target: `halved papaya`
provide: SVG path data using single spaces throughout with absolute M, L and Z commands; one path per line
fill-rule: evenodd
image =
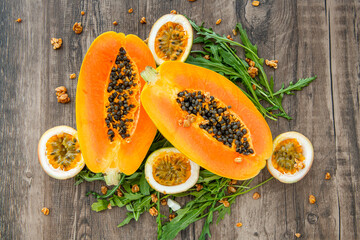
M 126 35 L 122 33 L 106 32 L 96 38 L 90 47 L 83 61 L 78 82 L 76 98 L 76 118 L 80 147 L 87 166 L 93 172 L 102 172 L 106 174 L 121 172 L 127 174 L 131 174 L 137 170 L 144 158 L 156 133 L 156 128 L 140 103 L 140 93 L 145 83 L 139 73 L 147 66 L 156 66 L 153 56 L 145 43 L 135 35 Z
M 270 129 L 263 117 L 252 103 L 235 84 L 219 74 L 204 68 L 180 62 L 165 62 L 156 70 L 150 67 L 140 74 L 147 82 L 141 94 L 141 101 L 146 111 L 158 129 L 175 147 L 189 158 L 207 170 L 224 177 L 240 180 L 244 180 L 256 176 L 265 165 L 272 152 L 272 137 Z

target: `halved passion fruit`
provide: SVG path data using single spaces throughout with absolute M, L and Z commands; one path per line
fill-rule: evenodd
M 38 147 L 38 153 L 39 161 L 42 167 L 47 174 L 52 177 L 58 179 L 67 179 L 73 177 L 79 173 L 83 168 L 85 164 L 84 160 L 81 153 L 80 148 L 77 137 L 77 131 L 71 127 L 65 126 L 57 126 L 46 131 L 42 136 L 39 142 Z
M 307 174 L 310 169 L 313 162 L 313 158 L 314 154 L 312 145 L 308 138 L 301 134 L 297 132 L 286 132 L 276 137 L 273 143 L 273 153 L 270 159 L 268 159 L 267 164 L 268 169 L 271 174 L 280 181 L 284 183 L 294 183 L 300 180 Z
M 189 159 L 175 148 L 162 148 L 152 153 L 148 158 L 145 165 L 145 175 L 146 179 L 151 187 L 157 191 L 166 194 L 173 194 L 185 191 L 194 186 L 198 179 L 199 175 L 199 171 L 200 167 Z
M 179 61 L 184 62 L 187 58 L 190 52 L 192 46 L 193 38 L 193 33 L 192 28 L 190 23 L 183 15 L 177 14 L 167 14 L 158 19 L 153 26 L 150 33 L 149 38 L 148 45 L 153 55 L 155 60 L 158 65 L 162 64 L 165 61 Z

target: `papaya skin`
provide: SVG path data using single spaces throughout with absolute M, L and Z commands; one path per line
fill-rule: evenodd
M 204 168 L 218 175 L 232 179 L 243 180 L 256 176 L 265 165 L 272 152 L 272 137 L 270 129 L 265 120 L 253 104 L 242 92 L 237 86 L 224 77 L 210 70 L 201 67 L 179 62 L 164 62 L 157 70 L 158 73 L 153 81 L 146 84 L 141 94 L 141 99 L 143 106 L 158 129 L 169 142 L 189 158 Z M 178 91 L 189 90 L 199 90 L 207 92 L 227 105 L 231 105 L 233 111 L 240 117 L 242 122 L 250 131 L 250 135 L 255 153 L 247 156 L 238 153 L 214 139 L 199 128 L 199 119 L 188 128 L 179 126 L 178 121 L 184 118 L 184 114 L 176 101 Z M 241 161 L 237 162 L 234 160 L 240 156 Z
M 110 72 L 120 48 L 124 47 L 131 59 L 137 65 L 133 67 L 141 81 L 141 88 L 146 84 L 140 76 L 140 72 L 147 66 L 156 66 L 150 51 L 140 38 L 134 35 L 128 35 L 126 36 L 122 33 L 110 32 L 106 32 L 97 37 L 91 45 L 84 59 L 80 72 L 77 89 L 76 100 L 76 118 L 80 147 L 87 167 L 93 172 L 121 172 L 127 174 L 131 174 L 137 170 L 146 155 L 149 148 L 156 133 L 156 128 L 142 107 L 139 108 L 139 115 L 135 129 L 131 137 L 131 142 L 127 143 L 116 139 L 112 142 L 108 139 L 107 133 L 108 129 L 104 121 L 105 111 L 107 84 L 109 80 Z

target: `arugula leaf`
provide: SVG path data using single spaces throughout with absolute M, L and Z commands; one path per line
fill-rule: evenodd
M 191 195 L 197 198 L 197 199 L 201 199 L 201 197 L 203 197 L 206 193 L 207 195 L 208 190 L 204 189 L 206 190 L 202 190 L 198 192 L 196 191 L 190 192 L 190 196 Z
M 226 214 L 231 214 L 231 207 L 230 207 L 234 201 L 234 199 L 232 200 L 228 200 L 228 201 L 230 205 L 229 207 L 225 207 L 224 205 L 220 205 L 219 213 L 217 218 L 216 223 L 217 224 L 222 220 L 223 220 Z
M 203 43 L 205 41 L 204 37 L 200 36 L 199 36 L 193 40 L 193 44 L 199 43 Z
M 169 142 L 167 140 L 163 146 L 163 148 L 173 147 L 173 145 Z
M 131 202 L 125 206 L 127 210 L 127 211 L 132 212 L 134 212 L 134 208 Z
M 121 198 L 117 196 L 113 196 L 112 200 L 111 198 L 110 200 L 111 206 L 117 206 L 121 208 L 122 207 L 129 203 L 129 200 L 123 199 L 121 199 Z
M 291 95 L 295 94 L 291 91 L 299 91 L 303 89 L 303 88 L 307 86 L 313 81 L 318 77 L 316 76 L 312 77 L 303 79 L 299 79 L 294 85 L 293 82 L 290 82 L 289 86 L 286 88 L 285 89 L 283 84 L 282 88 L 275 93 L 274 94 L 275 96 L 281 94 L 285 93 L 286 94 Z
M 149 150 L 150 153 L 162 147 L 167 141 L 166 139 L 163 139 L 157 142 L 152 144 Z
M 222 206 L 219 211 L 218 218 L 217 216 L 216 224 L 217 224 L 222 220 L 223 220 L 226 214 L 230 214 L 231 212 L 231 208 L 229 207 L 224 207 Z
M 237 72 L 241 72 L 243 71 L 242 67 L 237 60 L 237 59 L 234 58 L 232 54 L 227 51 L 223 49 L 219 49 L 218 53 L 219 52 L 224 62 L 229 65 L 233 67 Z
M 221 51 L 221 47 L 218 45 L 211 44 L 209 48 L 210 52 L 211 50 L 212 56 L 212 61 L 215 62 L 222 63 L 220 62 L 224 59 L 222 55 L 221 57 L 219 54 L 220 49 Z
M 146 209 L 145 210 L 151 209 L 150 208 L 150 204 L 151 196 L 145 196 L 147 197 L 142 197 L 144 198 L 137 200 L 140 201 L 135 204 L 134 205 L 134 210 L 139 211 Z
M 272 93 L 274 90 L 274 83 L 273 76 L 271 76 L 270 79 L 270 86 Z M 275 94 L 274 93 L 274 95 L 275 95 Z
M 250 52 L 252 52 L 252 49 L 240 43 L 233 41 L 229 39 L 225 36 L 221 36 L 215 33 L 214 32 L 211 28 L 208 29 L 202 26 L 204 25 L 198 26 L 195 22 L 190 19 L 188 19 L 193 28 L 196 30 L 197 34 L 205 36 L 204 37 L 204 42 L 206 42 L 206 40 L 213 39 L 217 42 L 215 43 L 222 43 L 220 42 L 228 43 L 231 45 L 233 45 L 241 47 Z M 253 52 L 254 56 L 257 56 L 257 54 Z
M 127 199 L 132 200 L 137 200 L 145 196 L 139 193 L 124 193 L 124 197 Z
M 145 178 L 145 172 L 143 172 L 141 176 L 139 185 L 140 191 L 143 195 L 149 195 L 150 193 L 150 187 L 148 183 Z
M 217 175 L 214 175 L 209 177 L 203 178 L 200 179 L 199 177 L 198 183 L 204 183 L 206 184 L 210 182 L 218 179 L 221 178 L 221 177 Z
M 212 173 L 207 170 L 200 170 L 198 182 L 197 180 L 197 183 L 208 183 L 215 180 L 216 180 L 221 178 L 223 178 L 218 175 L 216 175 Z
M 224 75 L 230 75 L 234 74 L 234 70 L 230 67 L 224 66 L 223 64 L 219 63 L 212 62 L 201 57 L 198 57 L 194 58 L 193 56 L 189 56 L 186 61 L 186 62 L 191 64 L 200 66 L 215 71 Z
M 163 233 L 160 239 L 165 240 L 174 239 L 180 231 L 185 229 L 186 228 L 192 223 L 198 220 L 198 216 L 212 203 L 210 202 L 204 204 L 198 208 L 188 211 L 181 221 L 178 221 L 174 222 L 175 218 L 170 222 L 165 223 L 163 227 L 162 228 L 162 233 Z
M 131 193 L 132 191 L 131 192 L 131 187 L 130 182 L 127 181 L 123 183 L 122 186 L 125 190 L 127 192 Z
M 84 181 L 91 182 L 101 180 L 99 181 L 104 181 L 104 177 L 102 173 L 93 173 L 86 168 L 80 172 L 80 173 L 76 175 L 75 180 L 76 180 L 75 185 L 78 185 L 84 182 Z
M 273 97 L 273 91 L 269 84 L 268 80 L 263 68 L 264 63 L 264 59 L 259 57 L 257 53 L 257 46 L 252 44 L 249 39 L 246 32 L 243 28 L 240 22 L 236 24 L 236 29 L 239 31 L 241 40 L 244 45 L 248 48 L 252 50 L 252 51 L 245 49 L 245 56 L 255 62 L 255 67 L 259 68 L 260 76 L 259 74 L 259 79 L 262 85 L 266 87 L 266 88 L 269 93 L 270 97 Z
M 137 220 L 141 217 L 139 216 L 144 212 L 137 211 L 135 211 L 133 212 L 135 221 L 139 221 Z
M 105 210 L 108 208 L 109 201 L 102 199 L 98 199 L 96 203 L 95 201 L 91 206 L 91 208 L 92 210 L 97 212 Z
M 191 209 L 192 207 L 192 206 L 196 203 L 192 201 L 188 203 L 185 207 L 180 209 L 176 212 L 177 214 L 177 215 L 172 221 L 173 223 L 180 222 L 180 220 L 182 220 Z
M 204 224 L 201 234 L 199 238 L 199 240 L 204 240 L 206 239 L 206 235 L 208 235 L 209 238 L 211 238 L 210 227 L 210 225 L 213 221 L 213 213 L 216 211 L 215 206 L 216 202 L 217 204 L 217 200 L 213 200 L 211 207 L 208 211 L 208 215 Z M 215 196 L 217 197 L 225 195 L 220 191 L 217 192 L 219 193 Z M 217 188 L 220 190 L 221 188 L 221 186 Z
M 126 177 L 126 180 L 133 180 L 141 177 L 142 175 L 142 173 L 140 172 L 136 172 L 131 175 Z
M 157 203 L 157 207 L 158 215 L 156 219 L 157 225 L 157 227 L 158 237 L 156 238 L 160 239 L 162 235 L 162 225 L 161 218 L 162 216 L 160 212 L 160 200 L 158 200 Z M 161 193 L 157 192 L 157 198 L 160 199 L 160 194 Z
M 246 48 L 245 50 L 246 56 L 247 57 L 251 59 L 258 59 L 260 60 L 260 64 L 263 65 L 263 59 L 261 60 L 259 59 L 257 49 L 258 51 L 257 46 L 252 44 L 249 39 L 246 32 L 243 28 L 240 22 L 236 24 L 236 29 L 238 30 L 242 43 L 248 48 L 252 50 L 250 51 L 249 52 Z
M 134 217 L 135 216 L 131 213 L 129 212 L 128 211 L 127 216 L 117 227 L 121 227 L 128 224 Z
M 209 238 L 211 238 L 210 227 L 211 222 L 212 224 L 213 218 L 213 211 L 209 210 L 209 213 L 203 227 L 203 229 L 199 238 L 199 240 L 204 240 L 206 239 L 206 235 L 208 235 Z

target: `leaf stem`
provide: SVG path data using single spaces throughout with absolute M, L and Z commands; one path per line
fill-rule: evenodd
M 158 197 L 157 205 L 157 209 L 158 213 L 156 221 L 158 226 L 158 239 L 160 239 L 162 234 L 162 225 L 161 220 L 160 205 L 160 194 L 161 193 L 157 192 L 157 199 Z
M 112 196 L 120 186 L 124 180 L 125 178 L 125 174 L 121 174 L 121 177 L 119 183 L 104 195 L 99 195 L 97 196 L 98 200 L 100 198 L 104 199 L 102 198 L 107 198 Z
M 251 191 L 263 185 L 273 179 L 275 177 L 272 177 L 268 178 L 268 179 L 253 187 L 243 191 L 240 191 L 237 193 L 230 195 L 226 196 L 231 199 L 232 199 L 239 195 L 241 195 Z M 252 180 L 247 184 L 251 184 L 249 183 L 254 179 L 250 179 Z
M 88 182 L 99 181 L 97 180 L 104 181 L 104 177 L 102 176 L 86 177 L 88 176 L 81 176 L 81 178 Z

